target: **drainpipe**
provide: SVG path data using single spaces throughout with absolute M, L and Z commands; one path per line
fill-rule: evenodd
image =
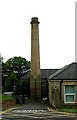
M 62 96 L 61 98 L 62 92 L 62 84 L 63 80 L 61 80 L 60 83 L 60 101 L 62 100 Z

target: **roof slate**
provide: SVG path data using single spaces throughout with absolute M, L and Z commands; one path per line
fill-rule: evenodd
M 47 78 L 54 73 L 60 69 L 41 69 L 41 79 L 46 79 Z
M 53 80 L 51 79 L 56 80 L 67 80 L 65 79 L 70 80 L 77 80 L 77 62 L 74 62 L 72 63 L 68 65 L 67 65 L 56 72 L 48 77 L 49 80 Z
M 47 79 L 50 80 L 77 80 L 77 62 L 74 62 L 70 64 L 63 67 L 64 68 L 58 69 L 41 69 L 41 80 Z M 24 74 L 22 78 L 25 80 L 25 79 L 29 79 L 30 78 L 31 70 L 30 68 L 29 70 L 27 70 L 25 74 Z
M 42 79 L 47 79 L 47 77 L 48 77 L 52 74 L 56 72 L 56 71 L 60 69 L 41 69 L 41 79 L 44 80 Z M 29 79 L 30 77 L 31 70 L 30 69 L 28 70 L 27 71 L 23 76 L 22 79 Z

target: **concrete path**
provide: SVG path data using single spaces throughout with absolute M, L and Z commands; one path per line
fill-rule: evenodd
M 20 109 L 27 110 L 31 110 L 29 109 L 34 110 L 47 110 L 47 107 L 49 107 L 49 103 L 41 101 L 36 101 L 38 102 L 32 101 L 27 101 L 26 103 L 18 107 L 17 109 L 18 109 L 22 110 Z

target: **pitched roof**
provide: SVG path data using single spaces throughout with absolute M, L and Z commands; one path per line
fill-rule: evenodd
M 52 74 L 56 72 L 56 71 L 60 69 L 41 69 L 41 79 L 43 79 L 43 80 L 48 78 L 46 77 L 48 77 Z M 29 79 L 30 77 L 31 69 L 30 69 L 26 71 L 22 78 L 23 79 Z
M 54 73 L 60 69 L 41 69 L 41 79 L 46 79 L 47 78 Z
M 68 79 L 69 80 L 74 80 L 72 79 L 77 80 L 77 62 L 74 62 L 72 63 L 68 65 L 67 65 L 56 72 L 48 77 L 49 80 L 53 79 L 54 80 L 64 80 Z

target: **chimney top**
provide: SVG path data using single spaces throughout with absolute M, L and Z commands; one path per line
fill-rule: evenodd
M 29 23 L 33 24 L 37 23 L 36 24 L 38 23 L 39 24 L 38 18 L 37 17 L 33 17 L 32 19 L 31 17 L 31 22 Z

